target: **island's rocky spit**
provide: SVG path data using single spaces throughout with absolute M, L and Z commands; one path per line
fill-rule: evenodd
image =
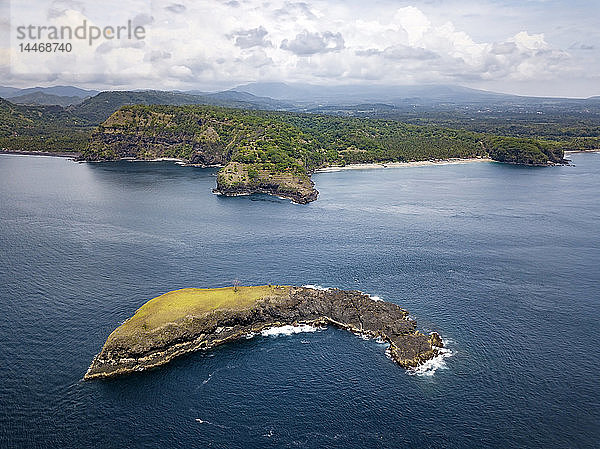
M 314 326 L 331 325 L 374 338 L 379 338 L 390 344 L 388 353 L 394 361 L 404 368 L 414 367 L 438 355 L 443 344 L 439 334 L 424 335 L 416 330 L 416 322 L 408 317 L 407 311 L 392 303 L 374 300 L 363 292 L 334 289 L 316 289 L 305 287 L 271 287 L 261 286 L 204 290 L 200 289 L 186 289 L 172 292 L 149 301 L 110 335 L 100 353 L 95 357 L 83 379 L 112 377 L 153 368 L 167 363 L 175 357 L 198 350 L 207 350 L 223 343 L 230 342 L 272 327 L 307 324 Z

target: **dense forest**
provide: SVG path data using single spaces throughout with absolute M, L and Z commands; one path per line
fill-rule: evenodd
M 193 162 L 196 153 L 218 155 L 224 161 L 232 161 L 280 170 L 291 170 L 298 173 L 311 172 L 324 165 L 372 162 L 412 161 L 434 159 L 489 157 L 500 161 L 533 164 L 560 163 L 564 154 L 557 143 L 528 138 L 501 137 L 469 131 L 451 129 L 432 125 L 426 126 L 413 125 L 391 120 L 340 117 L 325 115 L 235 109 L 210 106 L 149 106 L 137 105 L 123 107 L 99 127 L 83 156 L 89 159 L 104 160 L 125 157 L 176 157 Z
M 315 108 L 310 113 L 273 111 L 290 106 L 277 101 L 236 92 L 226 92 L 202 96 L 172 92 L 146 91 L 142 92 L 103 92 L 72 107 L 16 105 L 0 98 L 0 149 L 16 151 L 83 152 L 88 146 L 89 138 L 96 127 L 122 106 L 142 104 L 148 105 L 161 104 L 170 105 L 209 104 L 232 107 L 245 110 L 240 114 L 274 122 L 265 128 L 267 135 L 260 139 L 260 147 L 240 146 L 238 157 L 269 163 L 274 151 L 272 145 L 282 145 L 276 160 L 285 155 L 300 161 L 307 170 L 325 163 L 347 163 L 392 160 L 414 160 L 488 155 L 500 161 L 534 163 L 556 162 L 561 150 L 586 150 L 600 148 L 599 112 L 586 103 L 586 107 L 566 105 L 559 110 L 554 107 L 526 110 L 503 107 L 474 108 L 452 105 L 429 107 L 401 107 L 386 105 L 365 105 Z M 300 146 L 285 137 L 290 133 L 306 133 Z M 283 124 L 293 127 L 285 131 Z M 281 132 L 277 138 L 271 134 Z M 237 114 L 230 109 L 227 114 Z
M 183 105 L 209 103 L 237 107 L 232 109 L 197 106 L 163 109 L 170 114 L 171 139 L 181 136 L 182 143 L 168 146 L 168 156 L 190 159 L 200 146 L 220 154 L 212 162 L 222 164 L 231 160 L 277 170 L 289 169 L 298 173 L 308 173 L 322 165 L 367 162 L 404 161 L 461 157 L 488 157 L 504 162 L 535 164 L 558 163 L 562 161 L 563 150 L 584 150 L 600 148 L 600 130 L 596 109 L 568 105 L 536 112 L 532 109 L 498 107 L 474 108 L 453 105 L 425 108 L 397 107 L 386 105 L 367 105 L 314 109 L 312 113 L 278 112 L 272 110 L 285 106 L 274 101 L 232 92 L 211 97 L 170 92 L 147 91 L 143 92 L 103 92 L 76 105 L 68 107 L 15 105 L 0 98 L 0 149 L 12 151 L 39 151 L 84 153 L 91 158 L 110 158 L 110 150 L 104 149 L 102 155 L 90 141 L 90 137 L 99 124 L 124 105 L 150 104 L 168 104 Z M 209 132 L 198 127 L 198 117 L 209 114 L 215 119 Z M 163 106 L 133 109 L 139 117 Z M 156 133 L 162 125 L 155 117 L 146 127 L 156 127 L 146 134 Z

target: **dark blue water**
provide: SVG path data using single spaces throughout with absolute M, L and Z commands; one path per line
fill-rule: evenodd
M 489 163 L 315 174 L 320 200 L 305 207 L 265 196 L 224 198 L 209 193 L 215 182 L 214 170 L 181 167 L 168 163 L 134 163 L 78 164 L 59 158 L 0 156 L 0 447 L 190 447 L 241 448 L 266 447 L 332 448 L 465 447 L 596 447 L 600 438 L 600 232 L 600 154 L 572 155 L 576 167 L 528 168 Z M 154 371 L 109 381 L 80 381 L 108 334 L 148 299 L 175 288 L 229 286 L 235 278 L 247 284 L 313 284 L 359 289 L 406 307 L 418 320 L 420 329 L 440 331 L 454 353 L 432 376 L 409 375 L 384 356 L 385 347 L 335 329 L 280 337 L 259 337 L 203 353 L 192 354 Z

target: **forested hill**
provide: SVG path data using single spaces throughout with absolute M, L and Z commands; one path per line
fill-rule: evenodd
M 539 165 L 563 162 L 563 151 L 558 144 L 530 139 L 507 138 L 433 126 L 416 126 L 388 120 L 349 118 L 321 115 L 234 109 L 209 106 L 148 106 L 139 105 L 123 107 L 103 123 L 92 136 L 90 143 L 82 156 L 87 160 L 112 160 L 128 157 L 147 159 L 166 157 L 179 158 L 189 163 L 205 165 L 225 165 L 218 176 L 218 191 L 227 194 L 238 194 L 259 191 L 290 197 L 300 202 L 312 201 L 317 198 L 308 175 L 316 169 L 328 165 L 342 165 L 354 163 L 427 160 L 436 159 L 490 157 L 498 161 Z
M 285 108 L 287 104 L 273 99 L 254 96 L 250 94 L 230 91 L 197 95 L 178 92 L 156 91 L 106 91 L 86 99 L 79 104 L 63 107 L 56 105 L 22 105 L 0 98 L 0 150 L 13 151 L 78 152 L 86 148 L 90 136 L 94 128 L 104 121 L 122 106 L 142 104 L 148 105 L 157 104 L 179 105 L 204 104 L 249 109 L 261 109 L 268 110 Z

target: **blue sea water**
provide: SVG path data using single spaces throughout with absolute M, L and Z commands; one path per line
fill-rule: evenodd
M 211 194 L 216 170 L 182 167 L 168 162 L 81 164 L 58 158 L 1 155 L 0 164 L 0 447 L 360 448 L 444 448 L 495 447 L 593 448 L 600 442 L 600 154 L 573 154 L 574 167 L 531 168 L 489 163 L 333 172 L 313 175 L 321 196 L 317 202 L 302 206 L 267 196 L 225 198 Z M 230 286 L 235 278 L 246 284 L 308 284 L 361 290 L 406 307 L 424 331 L 439 331 L 453 353 L 428 372 L 412 376 L 385 356 L 385 346 L 336 329 L 276 337 L 257 337 L 183 357 L 159 369 L 113 380 L 82 382 L 82 376 L 110 332 L 148 299 L 175 288 Z

